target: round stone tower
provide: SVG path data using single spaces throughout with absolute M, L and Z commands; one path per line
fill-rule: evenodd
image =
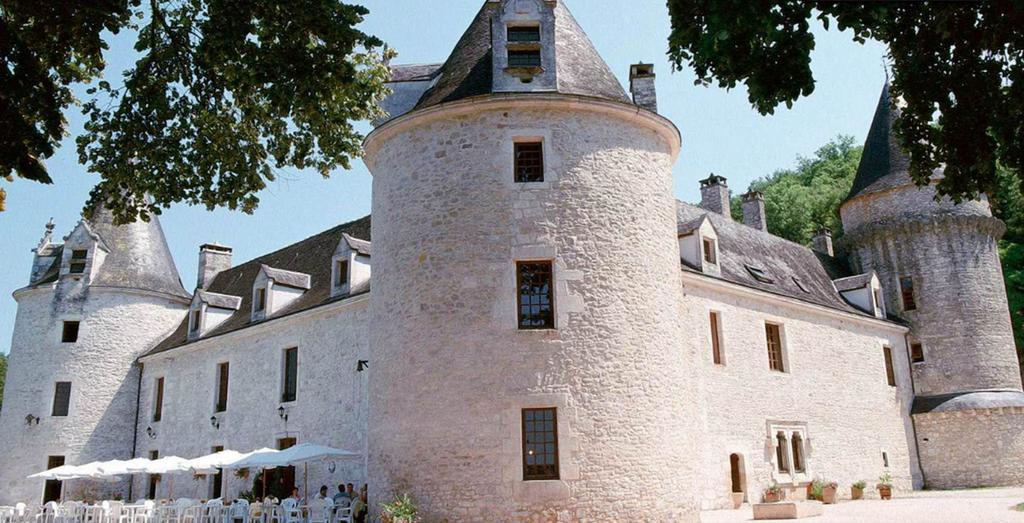
M 372 415 L 369 428 L 371 497 L 382 500 L 402 491 L 413 494 L 429 521 L 598 520 L 695 521 L 694 491 L 696 386 L 691 374 L 695 356 L 684 349 L 679 322 L 682 297 L 671 169 L 680 147 L 679 133 L 669 121 L 632 102 L 560 0 L 488 1 L 441 69 L 424 73 L 424 88 L 412 109 L 377 128 L 366 140 L 366 160 L 373 174 L 374 255 L 372 341 L 375 361 L 370 396 Z M 645 92 L 650 95 L 654 76 L 645 68 Z M 415 85 L 395 88 L 408 97 Z
M 887 310 L 907 320 L 913 328 L 908 340 L 915 396 L 913 411 L 926 485 L 936 487 L 960 487 L 1024 483 L 1024 395 L 997 246 L 1006 226 L 992 215 L 986 199 L 955 204 L 947 198 L 937 200 L 934 185 L 919 189 L 908 175 L 909 159 L 900 147 L 891 127 L 898 115 L 886 85 L 880 100 L 851 194 L 840 210 L 846 234 L 844 242 L 855 270 L 861 272 L 876 271 L 885 288 Z
M 181 284 L 157 218 L 125 226 L 113 226 L 111 213 L 100 207 L 91 220 L 81 220 L 62 245 L 51 243 L 52 223 L 36 251 L 29 285 L 13 293 L 18 303 L 0 426 L 0 504 L 36 503 L 65 494 L 70 498 L 102 499 L 115 493 L 127 496 L 127 482 L 107 484 L 83 481 L 47 483 L 25 477 L 61 463 L 77 465 L 98 460 L 127 459 L 132 456 L 140 371 L 134 360 L 178 326 L 190 301 Z

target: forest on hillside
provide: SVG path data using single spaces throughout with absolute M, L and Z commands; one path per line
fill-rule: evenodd
M 768 225 L 770 233 L 808 246 L 814 231 L 824 225 L 832 229 L 836 240 L 842 239 L 843 231 L 838 208 L 851 189 L 863 149 L 851 136 L 839 136 L 822 147 L 811 157 L 799 157 L 794 168 L 780 170 L 752 182 L 749 189 L 762 192 L 765 196 Z M 1007 223 L 1007 231 L 999 245 L 1000 254 L 1018 354 L 1024 362 L 1024 197 L 1013 173 L 1009 169 L 999 168 L 999 192 L 990 196 L 994 214 Z M 742 222 L 742 203 L 737 195 L 733 200 L 732 211 L 735 219 Z

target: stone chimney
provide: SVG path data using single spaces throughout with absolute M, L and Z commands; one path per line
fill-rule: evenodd
M 832 257 L 835 255 L 834 251 L 832 233 L 832 231 L 827 227 L 822 226 L 815 234 L 812 239 L 813 250 Z
M 641 64 L 632 65 L 630 69 L 630 91 L 632 95 L 634 103 L 638 106 L 656 113 L 658 112 L 654 68 L 653 64 Z
M 712 173 L 707 179 L 701 181 L 701 202 L 700 207 L 706 210 L 720 214 L 726 218 L 731 220 L 730 192 L 725 178 Z
M 768 228 L 767 223 L 765 201 L 762 193 L 755 191 L 751 191 L 742 196 L 743 221 L 745 225 L 758 230 L 767 232 Z
M 217 274 L 232 267 L 232 248 L 216 244 L 205 244 L 200 247 L 197 287 L 206 290 Z

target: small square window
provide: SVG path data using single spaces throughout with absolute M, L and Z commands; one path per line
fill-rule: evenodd
M 80 321 L 63 321 L 62 340 L 63 343 L 75 343 L 78 341 L 80 326 Z
M 716 240 L 709 238 L 703 238 L 704 261 L 712 265 L 717 265 Z
M 925 356 L 923 346 L 921 343 L 911 343 L 911 359 L 912 363 L 921 363 L 925 361 Z
M 540 49 L 531 49 L 529 50 L 509 50 L 508 55 L 508 66 L 511 68 L 528 68 L 541 67 L 541 53 Z
M 515 181 L 518 183 L 535 183 L 544 181 L 544 173 L 543 142 L 516 142 L 514 145 L 514 161 Z
M 349 262 L 346 260 L 338 260 L 336 263 L 336 273 L 335 286 L 340 287 L 348 283 L 349 279 Z
M 540 26 L 513 26 L 508 28 L 507 37 L 509 43 L 523 43 L 540 42 Z

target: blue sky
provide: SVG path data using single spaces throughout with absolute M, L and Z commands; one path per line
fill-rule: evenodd
M 798 102 L 792 110 L 779 109 L 774 116 L 763 117 L 751 108 L 743 88 L 730 91 L 694 86 L 692 71 L 672 72 L 666 56 L 669 22 L 664 0 L 634 0 L 627 4 L 619 0 L 567 0 L 567 4 L 621 81 L 627 85 L 629 65 L 641 61 L 655 63 L 660 112 L 675 122 L 683 135 L 683 149 L 674 171 L 676 197 L 689 201 L 699 200 L 698 181 L 713 172 L 727 177 L 734 191 L 744 191 L 752 180 L 793 165 L 798 156 L 807 156 L 839 133 L 865 138 L 884 78 L 882 64 L 885 48 L 877 43 L 855 44 L 848 33 L 818 31 L 812 66 L 818 83 L 812 96 Z M 369 213 L 371 177 L 360 161 L 351 171 L 339 171 L 326 180 L 315 174 L 298 172 L 282 177 L 260 195 L 262 204 L 254 215 L 176 206 L 160 217 L 186 290 L 194 287 L 199 244 L 216 241 L 234 247 L 236 263 L 244 261 Z M 56 183 L 49 187 L 21 180 L 3 184 L 8 193 L 8 210 L 0 216 L 0 352 L 8 352 L 17 306 L 10 293 L 27 284 L 33 247 L 38 243 L 48 218 L 55 218 L 58 240 L 72 230 L 95 179 L 78 163 L 72 139 L 81 132 L 82 117 L 74 110 L 69 116 L 70 136 L 47 165 Z M 479 0 L 428 2 L 421 0 L 363 0 L 371 12 L 362 28 L 382 38 L 400 53 L 396 63 L 432 63 L 444 60 L 483 2 Z M 131 34 L 123 34 L 111 41 L 107 77 L 118 80 L 120 71 L 133 60 Z

